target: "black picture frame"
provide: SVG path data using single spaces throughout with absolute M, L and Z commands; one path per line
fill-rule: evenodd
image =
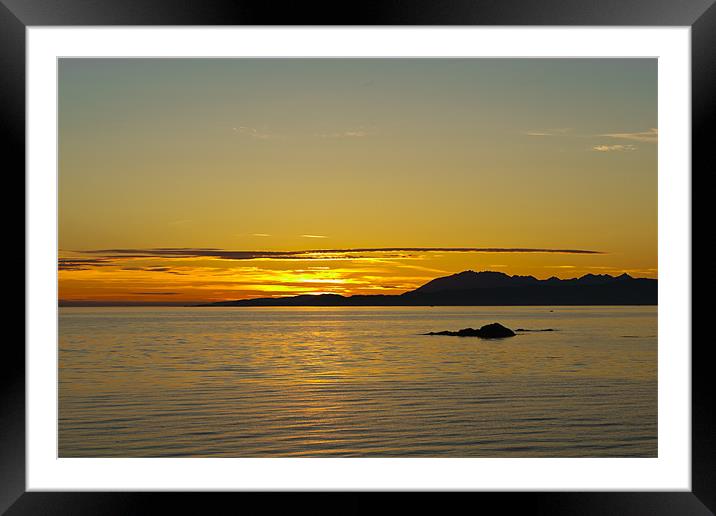
M 31 26 L 194 25 L 446 25 L 663 26 L 691 26 L 692 92 L 692 169 L 705 176 L 716 110 L 716 7 L 713 0 L 442 0 L 339 2 L 328 4 L 297 2 L 284 5 L 273 2 L 190 0 L 0 0 L 0 122 L 4 162 L 14 164 L 4 172 L 19 177 L 25 165 L 25 28 Z M 0 511 L 10 515 L 33 514 L 149 514 L 161 508 L 180 512 L 213 513 L 223 506 L 236 513 L 253 501 L 270 510 L 284 504 L 287 496 L 265 493 L 131 493 L 25 492 L 25 349 L 11 338 L 4 345 L 4 370 L 0 380 Z M 464 503 L 477 509 L 498 504 L 500 512 L 526 512 L 540 514 L 613 514 L 688 515 L 713 514 L 716 509 L 715 435 L 713 401 L 709 398 L 712 366 L 708 356 L 709 340 L 692 341 L 692 490 L 688 492 L 639 492 L 469 493 L 451 497 L 449 504 Z M 384 506 L 384 497 L 376 493 L 354 493 L 317 497 L 316 493 L 291 494 L 289 511 L 370 512 Z M 449 510 L 444 497 L 426 497 L 424 493 L 414 493 L 410 500 L 424 509 Z

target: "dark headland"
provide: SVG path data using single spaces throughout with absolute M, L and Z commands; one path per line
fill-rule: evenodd
M 398 295 L 362 295 L 344 296 L 335 294 L 303 295 L 288 297 L 262 298 L 218 302 L 199 306 L 491 306 L 570 305 L 657 305 L 658 280 L 654 279 L 633 277 L 627 274 L 617 276 L 588 274 L 578 278 L 568 279 L 551 278 L 540 280 L 532 276 L 512 276 L 499 272 L 485 271 L 481 272 L 465 271 L 453 275 L 437 278 L 414 290 Z

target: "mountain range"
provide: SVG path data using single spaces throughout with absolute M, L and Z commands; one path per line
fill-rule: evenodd
M 554 277 L 543 280 L 530 276 L 508 275 L 501 272 L 487 271 L 477 272 L 469 270 L 455 274 L 434 279 L 415 289 L 399 295 L 360 295 L 344 296 L 336 294 L 306 295 L 271 298 L 257 298 L 213 303 L 200 306 L 461 306 L 518 305 L 656 305 L 658 298 L 658 279 L 635 278 L 627 274 L 617 276 L 588 274 L 574 279 L 561 279 Z

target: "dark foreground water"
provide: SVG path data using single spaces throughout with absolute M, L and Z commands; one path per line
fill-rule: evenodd
M 372 308 L 60 308 L 59 371 L 59 457 L 222 456 L 228 457 L 327 456 L 524 457 L 654 457 L 657 453 L 657 307 L 384 307 Z M 528 333 L 502 340 L 419 335 L 428 331 L 476 327 L 496 321 L 512 328 L 555 328 L 556 332 Z

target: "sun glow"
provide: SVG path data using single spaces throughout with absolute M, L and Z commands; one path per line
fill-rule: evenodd
M 210 257 L 160 257 L 117 254 L 106 256 L 72 254 L 60 258 L 59 283 L 60 300 L 65 303 L 102 302 L 119 302 L 171 304 L 186 304 L 260 297 L 289 296 L 303 294 L 399 294 L 417 287 L 435 278 L 468 269 L 493 270 L 491 254 L 458 252 L 452 253 L 427 251 L 405 256 L 356 257 L 353 253 L 331 253 L 328 259 L 317 254 L 308 267 L 295 265 L 303 262 L 292 259 L 243 258 L 238 260 Z M 626 272 L 636 276 L 657 277 L 657 268 L 628 268 L 606 265 L 613 257 L 608 254 L 570 255 L 571 264 L 564 264 L 564 255 L 550 255 L 527 253 L 504 253 L 499 270 L 511 274 L 532 275 L 542 278 L 552 276 L 575 277 L 588 272 L 619 274 Z

